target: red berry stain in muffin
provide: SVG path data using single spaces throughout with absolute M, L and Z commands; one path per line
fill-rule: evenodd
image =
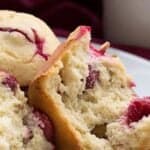
M 38 55 L 37 54 L 41 56 L 46 60 L 48 60 L 48 56 L 50 55 L 44 53 L 43 50 L 44 42 L 45 42 L 43 38 L 42 40 L 41 36 L 40 38 L 35 29 L 32 29 L 32 31 L 34 35 L 34 42 L 36 46 L 36 51 L 34 55 Z
M 129 82 L 129 87 L 132 88 L 132 87 L 136 87 L 136 84 L 132 81 Z
M 88 66 L 89 72 L 89 74 L 86 79 L 86 89 L 92 89 L 94 87 L 95 83 L 98 79 L 99 75 L 99 71 L 95 70 L 93 70 L 91 65 Z
M 10 75 L 6 76 L 2 82 L 2 84 L 8 86 L 14 93 L 17 87 L 17 83 L 16 78 Z
M 150 97 L 146 97 L 142 98 L 137 98 L 131 102 L 131 103 L 128 108 L 126 113 L 125 114 L 125 122 L 129 125 L 133 122 L 137 122 L 143 118 L 144 116 L 146 117 L 150 115 Z
M 13 32 L 17 32 L 23 35 L 28 41 L 32 43 L 33 41 L 32 40 L 28 35 L 28 34 L 21 30 L 15 28 L 5 27 L 0 27 L 0 31 L 3 32 L 7 32 L 12 33 Z
M 52 123 L 49 119 L 47 115 L 46 117 L 46 114 L 45 114 L 40 111 L 36 109 L 34 109 L 33 112 L 34 116 L 38 122 L 37 121 L 38 126 L 42 129 L 45 136 L 48 141 L 52 142 L 53 140 L 53 128 Z
M 77 34 L 75 39 L 77 39 L 77 40 L 81 38 L 83 36 L 88 32 L 91 32 L 91 27 L 89 26 L 80 26 L 79 28 L 79 32 Z
M 16 28 L 6 27 L 0 27 L 0 31 L 3 32 L 10 32 L 8 33 L 16 32 L 22 34 L 28 42 L 35 44 L 36 47 L 35 54 L 32 56 L 39 55 L 45 59 L 46 60 L 48 60 L 48 56 L 50 55 L 44 53 L 43 51 L 44 41 L 45 43 L 44 39 L 41 38 L 37 33 L 35 29 L 32 29 L 33 35 L 34 35 L 34 39 L 31 38 L 31 36 L 30 38 L 28 34 L 21 30 Z
M 105 55 L 106 49 L 96 50 L 98 49 L 94 48 L 90 43 L 90 53 L 91 55 L 96 57 L 100 57 Z

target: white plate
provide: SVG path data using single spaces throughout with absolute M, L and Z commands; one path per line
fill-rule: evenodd
M 121 58 L 127 69 L 127 72 L 132 76 L 134 81 L 136 84 L 135 90 L 138 95 L 141 96 L 150 96 L 150 61 L 146 60 L 142 58 L 126 52 L 124 52 L 118 49 L 114 48 L 110 48 L 109 51 L 109 53 L 114 54 L 116 54 Z M 94 43 L 92 44 L 96 46 L 97 47 L 99 47 L 99 45 Z M 61 42 L 62 40 L 63 42 L 64 38 L 59 38 Z
M 114 54 L 114 53 L 118 55 L 121 58 L 127 69 L 127 72 L 132 76 L 134 81 L 136 84 L 135 90 L 138 95 L 141 96 L 150 96 L 150 61 L 148 61 L 142 58 L 126 52 L 124 52 L 120 50 L 114 48 L 110 48 L 110 52 Z

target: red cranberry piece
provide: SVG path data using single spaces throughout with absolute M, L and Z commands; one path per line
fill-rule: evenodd
M 129 82 L 129 87 L 132 88 L 132 87 L 136 87 L 136 84 L 132 81 Z
M 89 72 L 89 74 L 87 78 L 86 79 L 86 89 L 90 89 L 94 87 L 95 83 L 98 79 L 99 75 L 99 71 L 93 70 L 91 65 L 88 66 Z
M 150 115 L 150 97 L 146 97 L 142 98 L 136 98 L 136 99 L 132 101 L 127 110 L 127 112 L 125 112 L 125 122 L 129 125 L 133 122 L 137 122 L 143 118 L 144 116 L 146 117 Z
M 5 77 L 3 81 L 2 80 L 2 84 L 8 86 L 14 93 L 17 87 L 17 83 L 16 78 L 10 75 L 6 77 Z
M 91 32 L 91 27 L 89 26 L 80 26 L 79 29 L 79 31 L 77 35 L 76 36 L 77 41 L 79 39 L 83 36 L 88 32 Z
M 33 112 L 34 115 L 38 121 L 37 124 L 38 122 L 38 126 L 42 129 L 45 136 L 48 141 L 52 142 L 53 140 L 53 128 L 52 123 L 49 119 L 47 115 L 40 111 L 36 109 L 34 109 Z
M 89 52 L 91 56 L 95 58 L 96 57 L 108 56 L 107 57 L 109 56 L 105 54 L 105 53 L 108 47 L 109 48 L 110 47 L 110 43 L 109 42 L 105 42 L 105 43 L 101 45 L 99 49 L 94 48 L 91 43 L 89 46 Z
M 97 57 L 104 56 L 106 51 L 106 49 L 96 50 L 98 49 L 94 48 L 90 43 L 90 51 L 93 56 Z

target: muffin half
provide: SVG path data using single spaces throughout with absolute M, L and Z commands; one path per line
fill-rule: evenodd
M 90 31 L 90 27 L 84 26 L 80 26 L 72 33 L 71 33 L 67 40 L 57 48 L 53 55 L 43 67 L 35 79 L 30 85 L 28 94 L 31 103 L 47 113 L 53 120 L 56 130 L 56 134 L 57 148 L 63 150 L 84 150 L 112 150 L 111 146 L 109 142 L 105 137 L 106 124 L 111 122 L 118 118 L 122 113 L 123 108 L 125 108 L 134 95 L 132 88 L 133 83 L 127 74 L 125 69 L 119 58 L 111 56 L 105 53 L 106 49 L 110 46 L 108 42 L 101 45 L 99 49 L 94 48 L 90 43 L 91 38 Z

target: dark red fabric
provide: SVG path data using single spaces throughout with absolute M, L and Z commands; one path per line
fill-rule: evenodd
M 145 48 L 133 46 L 128 46 L 122 45 L 112 44 L 112 46 L 120 49 L 124 51 L 131 52 L 129 53 L 135 54 L 142 57 L 147 59 L 150 60 L 150 48 Z
M 111 47 L 117 48 L 123 51 L 125 51 L 136 55 L 144 58 L 148 60 L 150 60 L 150 48 L 136 47 L 138 46 L 122 45 L 116 44 L 111 42 Z M 69 32 L 61 29 L 56 29 L 55 32 L 58 36 L 67 37 L 69 34 Z M 93 37 L 92 42 L 98 43 L 96 44 L 101 44 L 106 41 L 108 41 L 101 38 L 94 38 Z
M 105 41 L 103 37 L 103 18 L 102 20 L 103 13 L 102 0 L 60 0 L 10 0 L 0 1 L 0 9 L 9 9 L 13 10 L 26 12 L 31 13 L 41 18 L 46 21 L 48 25 L 50 25 L 56 34 L 57 35 L 66 37 L 73 29 L 79 25 L 90 25 L 92 28 L 92 35 L 94 38 L 93 42 L 94 41 L 100 43 L 100 42 Z M 120 45 L 114 44 L 110 44 L 113 46 L 124 50 L 138 55 L 148 59 L 150 60 L 150 47 L 149 49 L 137 47 Z

